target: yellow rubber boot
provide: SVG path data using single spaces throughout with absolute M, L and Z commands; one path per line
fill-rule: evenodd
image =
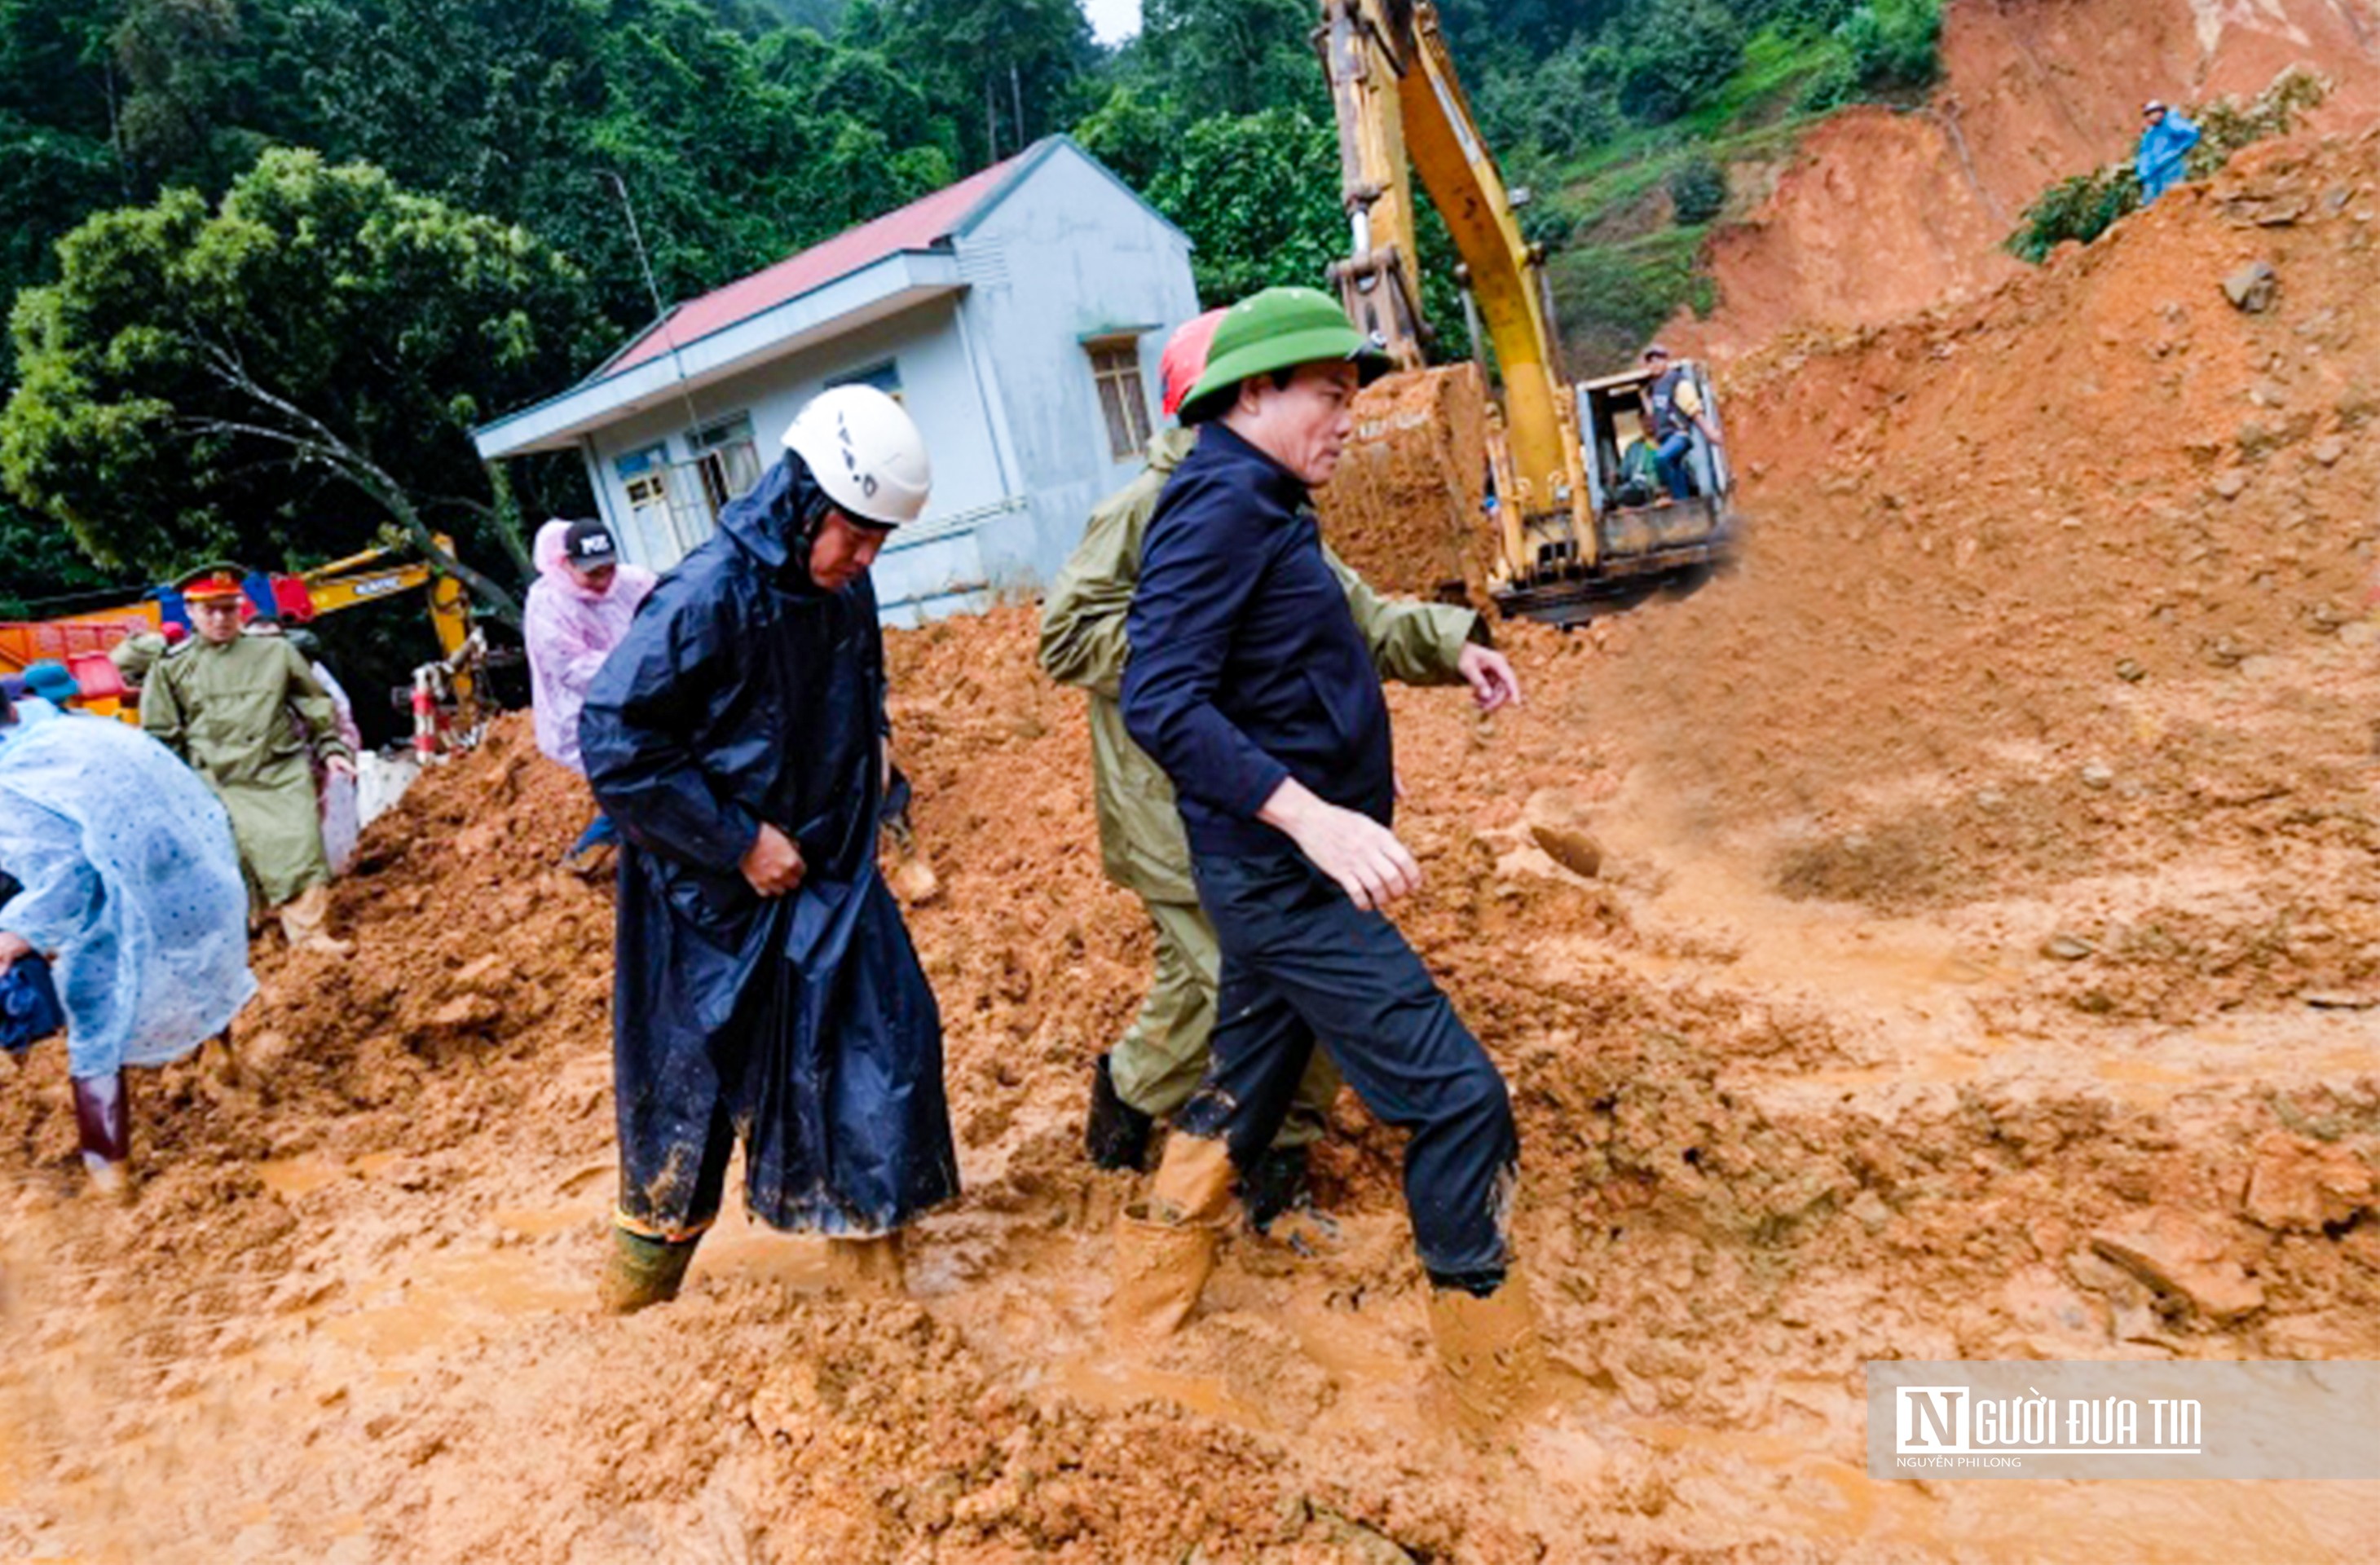
M 329 892 L 327 885 L 315 884 L 278 910 L 286 942 L 293 949 L 342 958 L 353 954 L 353 943 L 334 938 L 328 933 Z
M 1171 1136 L 1147 1201 L 1128 1207 L 1118 1218 L 1115 1244 L 1115 1282 L 1110 1308 L 1111 1335 L 1123 1342 L 1149 1342 L 1178 1331 L 1190 1316 L 1213 1269 L 1220 1226 L 1230 1209 L 1234 1173 L 1223 1142 L 1177 1134 Z
M 1493 1294 L 1480 1298 L 1460 1289 L 1432 1290 L 1429 1304 L 1429 1318 L 1444 1390 L 1463 1428 L 1474 1437 L 1486 1435 L 1532 1410 L 1535 1394 L 1546 1387 L 1547 1365 L 1526 1278 L 1515 1270 Z

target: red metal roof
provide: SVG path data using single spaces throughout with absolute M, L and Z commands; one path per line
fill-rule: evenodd
M 662 324 L 650 329 L 606 365 L 601 374 L 607 378 L 669 351 L 735 324 L 902 251 L 927 249 L 960 227 L 1029 150 L 792 256 L 773 265 L 675 308 Z

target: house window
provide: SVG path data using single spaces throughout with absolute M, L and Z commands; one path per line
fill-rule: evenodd
M 621 479 L 631 514 L 631 525 L 647 549 L 659 545 L 669 559 L 681 557 L 709 535 L 710 517 L 702 513 L 686 472 L 669 464 L 666 445 L 653 444 L 615 458 L 615 470 Z
M 831 377 L 825 382 L 825 389 L 852 385 L 865 385 L 881 391 L 897 402 L 905 401 L 902 384 L 895 361 L 886 360 L 845 373 Z
M 615 469 L 622 479 L 631 511 L 657 513 L 655 519 L 665 516 L 668 506 L 668 467 L 666 446 L 653 444 L 616 458 Z
M 1147 398 L 1142 381 L 1138 346 L 1135 338 L 1126 337 L 1095 341 L 1086 345 L 1090 358 L 1113 460 L 1123 462 L 1138 456 L 1147 446 L 1151 433 Z
M 712 519 L 731 501 L 749 491 L 759 479 L 761 469 L 749 414 L 739 414 L 697 430 L 688 436 L 688 446 L 694 454 L 693 475 L 699 484 L 702 499 Z

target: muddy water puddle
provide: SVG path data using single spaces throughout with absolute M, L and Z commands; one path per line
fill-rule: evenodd
M 372 1180 L 383 1178 L 405 1160 L 402 1153 L 385 1151 L 364 1154 L 352 1159 L 339 1159 L 322 1154 L 306 1154 L 258 1162 L 254 1168 L 267 1190 L 286 1200 L 297 1201 L 349 1179 Z

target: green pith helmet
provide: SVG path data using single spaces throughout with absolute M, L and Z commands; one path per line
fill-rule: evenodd
M 1366 382 L 1390 368 L 1390 361 L 1378 341 L 1357 331 L 1338 303 L 1318 289 L 1300 286 L 1277 286 L 1263 290 L 1229 308 L 1212 338 L 1206 370 L 1184 402 L 1180 416 L 1184 425 L 1199 422 L 1220 414 L 1242 381 L 1308 363 L 1354 361 Z

